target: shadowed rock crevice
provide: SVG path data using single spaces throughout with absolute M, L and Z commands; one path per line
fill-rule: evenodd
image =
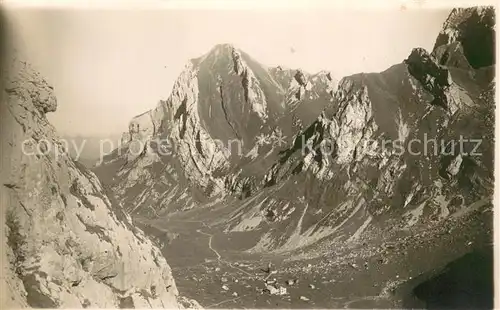
M 416 286 L 412 291 L 416 298 L 422 301 L 427 309 L 492 309 L 493 305 L 493 252 L 491 248 L 474 251 L 465 255 L 450 263 L 436 275 L 432 276 L 428 279 Z M 405 307 L 414 307 L 410 303 Z
M 241 139 L 241 138 L 236 129 L 234 125 L 232 120 L 230 119 L 229 115 L 224 98 L 224 89 L 222 83 L 219 87 L 220 96 L 220 100 L 221 106 L 224 116 L 226 122 L 228 123 L 232 130 L 235 136 L 239 139 Z
M 495 11 L 493 7 L 481 7 L 477 8 L 463 8 L 453 9 L 445 23 L 443 29 L 438 36 L 434 47 L 435 51 L 438 47 L 456 42 L 460 42 L 463 47 L 463 52 L 470 65 L 475 69 L 495 64 Z

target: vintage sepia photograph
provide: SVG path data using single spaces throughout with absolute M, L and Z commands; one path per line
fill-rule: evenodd
M 78 1 L 55 4 L 4 0 L 0 5 L 1 40 L 0 175 L 1 262 L 0 297 L 1 308 L 196 309 L 494 309 L 494 193 L 496 14 L 494 3 L 443 3 L 434 6 L 424 1 L 352 1 L 312 2 L 297 1 L 237 6 L 244 1 L 207 1 L 203 2 L 145 1 L 149 5 L 91 5 Z

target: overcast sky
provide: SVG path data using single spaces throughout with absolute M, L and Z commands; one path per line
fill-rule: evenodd
M 129 119 L 156 106 L 158 100 L 167 98 L 175 80 L 188 59 L 201 56 L 217 43 L 232 43 L 263 64 L 272 66 L 279 65 L 314 72 L 330 69 L 337 78 L 359 72 L 372 72 L 381 71 L 405 59 L 413 47 L 423 47 L 430 50 L 443 23 L 449 13 L 450 9 L 336 11 L 330 10 L 247 11 L 141 10 L 37 10 L 11 12 L 15 27 L 24 43 L 29 59 L 54 87 L 58 98 L 58 110 L 48 117 L 61 134 L 104 135 L 127 131 Z

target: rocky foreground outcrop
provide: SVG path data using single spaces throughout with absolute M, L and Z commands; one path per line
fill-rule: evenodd
M 2 66 L 1 137 L 1 215 L 2 225 L 1 246 L 2 267 L 1 280 L 2 294 L 1 303 L 3 307 L 119 308 L 168 308 L 197 307 L 196 303 L 179 296 L 170 268 L 158 248 L 136 227 L 118 204 L 110 198 L 95 175 L 87 169 L 70 159 L 51 124 L 47 121 L 46 113 L 56 111 L 57 101 L 53 88 L 26 62 L 16 57 Z

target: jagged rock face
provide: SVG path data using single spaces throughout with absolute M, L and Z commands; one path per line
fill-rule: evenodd
M 43 113 L 54 112 L 57 107 L 57 101 L 53 93 L 53 88 L 37 73 L 30 72 L 27 68 L 27 63 L 20 60 L 17 60 L 9 64 L 10 66 L 9 71 L 16 75 L 5 82 L 4 88 L 7 93 L 17 96 L 27 101 L 31 101 L 33 105 L 39 113 Z M 32 83 L 34 87 L 29 87 L 28 83 Z
M 482 56 L 469 50 L 470 38 L 494 28 L 488 23 L 472 21 L 489 10 L 473 10 L 458 23 L 447 21 L 432 53 L 419 49 L 413 50 L 407 59 L 380 73 L 358 74 L 344 78 L 337 83 L 328 71 L 310 75 L 304 72 L 279 68 L 263 70 L 242 53 L 222 45 L 191 64 L 179 79 L 166 106 L 165 118 L 160 136 L 167 136 L 179 149 L 168 157 L 162 156 L 152 165 L 151 154 L 125 164 L 118 175 L 134 171 L 133 177 L 122 178 L 116 185 L 122 201 L 142 210 L 152 209 L 150 214 L 156 217 L 158 208 L 183 205 L 185 209 L 201 206 L 196 196 L 207 197 L 207 192 L 221 194 L 219 200 L 206 202 L 203 206 L 210 207 L 214 205 L 231 208 L 229 219 L 219 219 L 218 224 L 226 226 L 227 231 L 255 230 L 264 235 L 253 251 L 287 251 L 305 248 L 313 244 L 354 243 L 409 231 L 417 232 L 451 217 L 458 217 L 474 210 L 491 208 L 493 153 L 493 65 L 478 61 Z M 245 145 L 245 156 L 238 158 L 211 146 L 216 139 L 235 137 L 254 142 Z M 459 148 L 449 146 L 463 139 L 475 139 L 488 136 L 478 145 L 473 140 Z M 265 143 L 281 135 L 287 136 L 282 147 Z M 247 112 L 239 115 L 221 102 L 228 103 Z M 255 128 L 241 129 L 250 119 L 260 125 Z M 141 188 L 136 200 L 131 199 L 132 186 Z M 453 29 L 453 39 L 442 41 L 443 33 L 452 33 L 445 29 Z M 169 171 L 176 181 L 166 180 L 163 166 Z M 493 50 L 493 45 L 484 45 L 485 56 Z M 321 107 L 313 117 L 305 111 L 314 111 Z M 265 105 L 268 117 L 261 113 Z M 481 155 L 471 155 L 472 150 Z
M 456 42 L 460 44 L 464 54 L 470 65 L 474 68 L 489 66 L 495 63 L 494 57 L 495 53 L 495 12 L 493 7 L 481 7 L 477 8 L 455 8 L 450 14 L 437 38 L 434 48 L 438 53 L 442 53 L 442 47 Z M 444 53 L 439 62 L 446 63 L 449 53 Z
M 128 134 L 129 133 L 130 137 L 129 141 L 132 139 L 148 140 L 149 139 L 158 132 L 163 120 L 163 106 L 164 102 L 160 101 L 156 109 L 149 111 L 135 117 L 130 121 Z
M 95 170 L 106 183 L 110 183 L 118 194 L 118 198 L 129 211 L 146 212 L 152 215 L 167 206 L 176 209 L 174 205 L 189 209 L 211 197 L 230 194 L 242 184 L 231 184 L 237 174 L 250 175 L 263 173 L 259 170 L 254 171 L 255 166 L 264 166 L 275 161 L 279 149 L 259 142 L 259 135 L 261 141 L 279 136 L 289 140 L 298 126 L 304 126 L 313 121 L 319 112 L 329 101 L 336 83 L 331 74 L 324 72 L 311 76 L 301 71 L 302 76 L 310 81 L 305 85 L 300 85 L 297 79 L 283 71 L 280 79 L 275 70 L 266 68 L 241 51 L 227 44 L 215 46 L 207 55 L 190 61 L 174 84 L 171 95 L 165 102 L 160 102 L 156 109 L 138 116 L 131 121 L 128 134 L 124 136 L 125 145 L 106 158 L 103 164 Z M 114 180 L 106 176 L 116 175 Z
M 465 56 L 462 44 L 459 42 L 454 42 L 448 45 L 443 45 L 436 48 L 432 53 L 433 57 L 437 59 L 440 65 L 448 67 L 462 68 L 466 70 L 471 70 L 472 68 Z
M 286 91 L 286 98 L 287 116 L 294 115 L 304 124 L 309 124 L 316 119 L 317 115 L 329 104 L 337 88 L 338 82 L 331 72 L 323 71 L 312 75 L 307 73 L 302 70 L 297 70 L 285 69 L 281 68 L 271 68 L 269 71 L 274 78 Z M 285 118 L 288 123 L 291 120 Z
M 297 82 L 298 82 L 300 86 L 304 86 L 307 85 L 307 79 L 304 74 L 301 70 L 297 70 L 297 71 L 294 77 Z
M 345 78 L 340 81 L 332 103 L 314 123 L 295 136 L 293 145 L 281 153 L 281 157 L 263 178 L 253 181 L 255 195 L 239 203 L 226 224 L 229 231 L 252 230 L 267 231 L 253 250 L 258 251 L 303 249 L 316 242 L 326 247 L 333 241 L 352 243 L 368 239 L 372 236 L 386 236 L 400 231 L 424 229 L 430 225 L 437 225 L 446 218 L 459 216 L 476 209 L 492 207 L 493 131 L 494 96 L 493 67 L 476 68 L 478 63 L 464 63 L 468 58 L 459 56 L 460 48 L 454 40 L 448 45 L 437 45 L 440 50 L 458 49 L 454 61 L 440 61 L 423 49 L 415 49 L 404 62 L 378 74 L 359 74 Z M 466 139 L 482 139 L 481 143 L 470 141 L 464 143 L 461 149 L 458 144 L 461 138 Z M 456 38 L 466 38 L 457 31 Z M 486 54 L 493 50 L 493 46 L 488 46 Z M 470 155 L 477 145 L 476 155 Z M 465 19 L 460 22 L 466 24 L 471 20 Z M 471 19 L 478 14 L 470 13 Z
M 51 87 L 25 62 L 15 59 L 8 71 L 3 71 L 2 111 L 2 220 L 5 226 L 2 232 L 2 288 L 9 288 L 4 305 L 16 307 L 113 308 L 153 307 L 170 308 L 179 308 L 185 301 L 180 297 L 169 267 L 158 248 L 139 229 L 135 228 L 131 220 L 114 201 L 109 199 L 105 190 L 94 174 L 70 159 L 53 128 L 47 121 L 45 112 L 55 111 L 55 97 Z
M 434 97 L 432 104 L 446 108 L 452 116 L 461 106 L 461 104 L 466 104 L 470 103 L 470 99 L 459 98 L 461 93 L 463 93 L 457 85 L 453 82 L 450 71 L 437 63 L 435 59 L 424 50 L 420 48 L 413 50 L 409 57 L 405 61 L 408 67 L 410 74 L 418 80 L 427 92 L 429 92 Z
M 196 76 L 198 85 L 197 102 L 197 110 L 199 117 L 205 124 L 205 131 L 214 139 L 219 139 L 223 141 L 228 141 L 232 139 L 240 139 L 245 143 L 244 148 L 250 150 L 253 146 L 255 137 L 268 122 L 270 118 L 276 118 L 283 114 L 283 92 L 264 67 L 259 64 L 242 52 L 229 45 L 219 45 L 207 54 L 194 62 L 198 68 Z
M 289 221 L 296 223 L 303 217 L 286 213 L 293 204 L 295 212 L 304 208 L 303 204 L 310 205 L 309 210 L 303 213 L 311 226 L 304 225 L 299 229 L 306 232 L 298 239 L 307 240 L 309 232 L 313 241 L 313 231 L 318 230 L 316 226 L 335 227 L 347 219 L 361 218 L 359 225 L 378 216 L 389 216 L 397 219 L 404 208 L 408 211 L 413 198 L 418 192 L 420 202 L 433 199 L 432 188 L 445 177 L 449 196 L 443 205 L 447 204 L 457 192 L 467 197 L 464 203 L 469 205 L 490 192 L 492 174 L 487 172 L 492 166 L 491 157 L 492 145 L 483 144 L 480 149 L 484 156 L 478 157 L 459 155 L 457 146 L 449 155 L 435 154 L 417 156 L 399 152 L 398 144 L 408 151 L 408 143 L 413 140 L 419 141 L 432 140 L 449 142 L 459 140 L 459 132 L 466 138 L 474 131 L 480 138 L 484 132 L 492 131 L 491 120 L 487 127 L 475 120 L 478 114 L 492 113 L 484 110 L 484 95 L 467 93 L 475 104 L 472 108 L 466 105 L 452 117 L 444 108 L 432 106 L 433 98 L 408 71 L 406 65 L 399 65 L 379 74 L 349 77 L 340 82 L 336 98 L 338 106 L 330 117 L 323 115 L 311 126 L 296 137 L 294 146 L 284 153 L 279 163 L 275 164 L 262 182 L 270 190 L 280 184 L 280 191 L 288 194 L 272 193 L 288 199 L 267 199 L 261 203 L 262 210 L 271 209 L 289 225 Z M 465 186 L 467 175 L 460 182 L 456 176 L 460 173 L 466 173 L 462 164 L 465 157 L 469 162 L 468 166 L 476 166 L 474 190 Z M 382 141 L 394 141 L 399 142 L 382 149 Z M 288 244 L 276 241 L 268 246 L 281 247 Z M 304 196 L 304 203 L 296 204 L 297 195 Z M 404 99 L 405 103 L 390 100 L 392 96 Z M 387 81 L 381 90 L 377 80 Z M 430 213 L 442 211 L 428 207 Z M 392 115 L 388 115 L 389 110 L 398 111 Z M 380 93 L 393 94 L 384 98 Z M 415 152 L 423 152 L 422 145 Z M 470 122 L 467 129 L 461 127 Z M 427 171 L 420 171 L 424 167 L 429 167 Z M 479 193 L 470 196 L 470 191 Z M 332 228 L 329 233 L 336 232 Z

